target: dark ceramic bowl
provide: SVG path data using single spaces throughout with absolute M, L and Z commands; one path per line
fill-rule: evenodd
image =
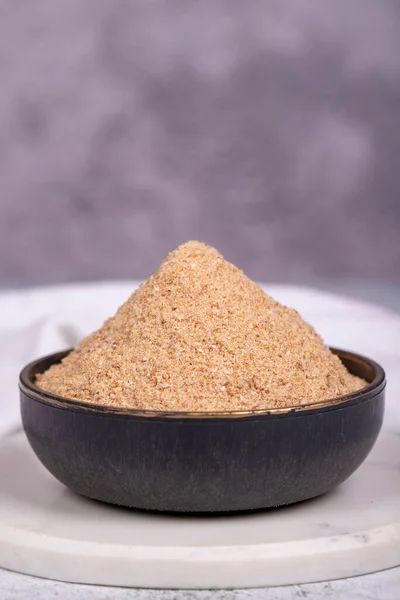
M 31 363 L 23 369 L 20 378 L 20 390 L 22 421 L 30 444 L 43 465 L 61 482 L 78 494 L 109 503 L 142 509 L 179 512 L 219 512 L 242 511 L 285 505 L 312 498 L 329 491 L 349 477 L 365 459 L 374 445 L 381 427 L 384 410 L 385 373 L 374 361 L 349 352 L 332 350 L 339 356 L 350 372 L 365 379 L 369 385 L 358 392 L 321 403 L 287 409 L 223 413 L 169 413 L 101 407 L 62 398 L 42 390 L 35 385 L 35 377 L 63 358 L 68 352 L 54 354 Z

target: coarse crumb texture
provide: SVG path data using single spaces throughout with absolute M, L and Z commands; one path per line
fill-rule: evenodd
M 349 373 L 341 362 L 324 344 L 320 336 L 295 311 L 280 304 L 267 295 L 240 270 L 227 261 L 213 248 L 198 242 L 189 242 L 180 246 L 165 259 L 158 271 L 138 288 L 101 329 L 85 338 L 63 361 L 38 377 L 38 385 L 43 389 L 68 398 L 104 405 L 166 411 L 225 411 L 283 407 L 325 400 L 355 391 L 365 386 L 365 382 Z

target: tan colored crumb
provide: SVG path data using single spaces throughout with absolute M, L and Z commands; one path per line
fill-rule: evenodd
M 303 321 L 297 312 L 280 304 L 267 295 L 240 270 L 227 261 L 213 248 L 198 242 L 189 242 L 180 246 L 166 258 L 158 270 L 119 309 L 115 316 L 106 321 L 101 329 L 85 338 L 63 361 L 38 377 L 37 382 L 41 388 L 65 397 L 102 405 L 166 411 L 223 411 L 283 407 L 320 401 L 356 391 L 367 385 L 364 381 L 350 374 L 338 358 L 332 354 L 312 327 Z

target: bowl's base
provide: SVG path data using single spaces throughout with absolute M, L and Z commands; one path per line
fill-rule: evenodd
M 85 499 L 72 493 L 54 479 L 38 461 L 21 430 L 0 440 L 0 567 L 33 575 L 72 582 L 136 587 L 169 588 L 210 588 L 261 587 L 302 583 L 354 576 L 400 565 L 400 471 L 397 466 L 400 453 L 400 436 L 383 432 L 370 456 L 351 478 L 330 494 L 281 509 L 223 516 L 182 517 L 121 508 Z
M 280 510 L 289 507 L 305 503 L 309 503 L 318 498 L 334 491 L 334 489 L 310 497 L 285 504 L 256 508 L 252 508 L 237 510 L 229 510 L 195 511 L 150 509 L 146 507 L 122 505 L 81 494 L 68 488 L 81 498 L 87 499 L 91 501 L 124 510 L 133 511 L 140 513 L 151 515 L 159 515 L 184 518 L 187 517 L 205 518 L 210 517 L 224 517 L 241 516 Z

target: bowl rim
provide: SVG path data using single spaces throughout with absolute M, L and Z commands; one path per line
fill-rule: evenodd
M 374 378 L 368 385 L 355 392 L 321 401 L 281 408 L 268 408 L 252 410 L 224 411 L 161 411 L 142 409 L 124 408 L 97 404 L 66 398 L 39 388 L 34 382 L 34 378 L 39 371 L 38 366 L 46 361 L 52 364 L 59 362 L 72 351 L 72 349 L 47 355 L 33 361 L 26 365 L 20 373 L 19 382 L 20 391 L 30 398 L 55 407 L 80 412 L 102 415 L 113 415 L 169 419 L 173 418 L 190 419 L 194 420 L 205 419 L 239 418 L 248 417 L 310 414 L 324 410 L 336 409 L 361 402 L 376 396 L 383 390 L 386 384 L 385 372 L 381 366 L 371 359 L 356 353 L 335 348 L 329 349 L 341 359 L 343 358 L 366 365 L 374 371 Z

